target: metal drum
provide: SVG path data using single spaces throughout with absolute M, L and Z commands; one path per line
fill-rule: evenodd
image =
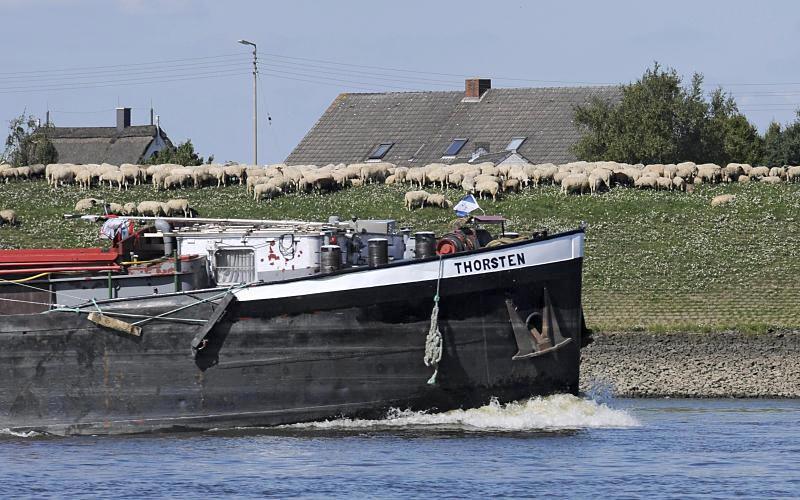
M 373 238 L 368 240 L 368 263 L 369 267 L 375 267 L 389 263 L 388 262 L 388 240 L 385 238 Z
M 320 247 L 320 267 L 321 273 L 328 273 L 336 271 L 341 268 L 341 248 L 337 245 L 324 245 Z
M 436 237 L 434 232 L 415 232 L 415 258 L 420 259 L 436 256 Z

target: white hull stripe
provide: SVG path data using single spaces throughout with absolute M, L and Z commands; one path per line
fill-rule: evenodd
M 233 292 L 238 300 L 243 302 L 328 293 L 346 290 L 361 289 L 435 280 L 439 277 L 439 259 L 407 265 L 387 267 L 306 280 L 250 286 Z M 584 234 L 580 232 L 523 245 L 508 247 L 498 247 L 490 251 L 463 255 L 444 259 L 442 279 L 485 274 L 554 263 L 583 257 L 584 245 Z

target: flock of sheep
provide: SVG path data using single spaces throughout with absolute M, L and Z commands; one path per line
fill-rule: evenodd
M 190 206 L 188 200 L 183 198 L 175 199 L 171 199 L 166 202 L 150 201 L 143 201 L 138 203 L 132 202 L 121 204 L 112 202 L 107 203 L 103 200 L 95 198 L 84 198 L 77 202 L 74 209 L 77 212 L 86 212 L 92 210 L 101 209 L 107 214 L 130 216 L 149 216 L 156 217 L 160 216 L 191 217 L 193 214 L 193 210 Z
M 451 188 L 495 200 L 504 193 L 545 185 L 558 185 L 563 194 L 597 194 L 618 185 L 643 189 L 688 191 L 700 183 L 756 182 L 773 183 L 800 181 L 800 166 L 769 167 L 732 163 L 725 166 L 693 163 L 636 165 L 614 162 L 592 162 L 579 161 L 565 164 L 521 164 L 465 163 L 449 165 L 434 163 L 423 166 L 406 167 L 385 163 L 330 164 L 326 166 L 277 164 L 268 166 L 228 165 L 213 164 L 194 166 L 171 164 L 150 165 L 72 164 L 33 165 L 20 167 L 0 164 L 0 178 L 7 182 L 44 177 L 54 190 L 64 185 L 77 184 L 83 189 L 104 185 L 120 190 L 140 184 L 149 184 L 157 191 L 178 188 L 222 187 L 233 183 L 246 186 L 247 194 L 257 201 L 267 200 L 292 192 L 322 193 L 374 183 L 408 185 L 413 189 L 405 194 L 404 203 L 409 210 L 426 206 L 448 208 L 453 205 L 444 195 L 425 192 L 424 187 L 435 187 L 446 191 Z M 153 206 L 129 203 L 125 205 L 109 204 L 107 211 L 124 215 L 153 215 L 189 214 L 188 208 L 178 203 L 174 207 L 152 202 Z

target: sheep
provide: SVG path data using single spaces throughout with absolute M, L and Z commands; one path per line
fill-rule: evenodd
M 183 175 L 174 175 L 170 174 L 164 178 L 163 183 L 163 189 L 170 189 L 174 187 L 182 188 L 184 183 L 186 179 Z
M 452 204 L 444 195 L 440 194 L 429 194 L 426 200 L 426 203 L 431 206 L 436 206 L 442 208 L 451 208 Z
M 511 191 L 515 192 L 519 192 L 520 188 L 520 181 L 516 179 L 507 179 L 502 181 L 502 187 L 504 192 L 507 192 Z
M 691 179 L 696 175 L 697 171 L 697 165 L 693 162 L 681 162 L 676 165 L 675 175 L 679 176 L 683 178 L 687 181 Z
M 673 188 L 673 184 L 671 179 L 664 177 L 657 177 L 656 180 L 656 184 L 659 190 L 672 190 Z
M 138 213 L 137 206 L 135 202 L 128 202 L 123 205 L 123 211 L 124 215 L 137 215 Z
M 528 175 L 525 171 L 524 166 L 518 165 L 512 165 L 509 169 L 507 178 L 511 179 L 515 179 L 519 181 L 523 186 L 527 186 L 530 180 Z M 499 178 L 491 176 L 483 176 L 491 178 L 489 180 L 499 181 Z M 483 177 L 481 176 L 476 177 L 476 181 L 480 182 L 479 177 Z
M 360 174 L 360 179 L 365 183 L 378 183 L 383 182 L 388 174 L 388 168 L 389 164 L 379 163 L 377 164 L 364 165 L 361 169 Z
M 139 215 L 143 216 L 147 216 L 158 217 L 164 213 L 164 208 L 162 202 L 152 201 L 143 201 L 138 204 L 136 208 Z
M 744 175 L 744 170 L 740 164 L 736 163 L 730 163 L 721 169 L 722 181 L 726 183 L 733 182 L 737 180 L 740 175 Z
M 662 177 L 664 173 L 664 164 L 650 164 L 645 166 L 643 170 L 643 174 L 650 173 L 655 173 L 657 177 Z
M 388 176 L 387 176 L 383 183 L 386 185 L 392 185 L 398 183 L 397 175 L 396 174 L 392 174 Z
M 104 204 L 104 208 L 107 214 L 121 215 L 125 215 L 125 210 L 123 205 L 116 203 L 113 202 Z
M 75 206 L 74 210 L 77 212 L 84 212 L 93 208 L 99 203 L 102 203 L 102 201 L 95 198 L 85 198 L 78 201 Z
M 248 176 L 246 182 L 246 192 L 248 195 L 252 193 L 255 186 L 259 184 L 263 184 L 269 181 L 271 179 L 265 176 Z
M 772 167 L 769 171 L 769 176 L 772 177 L 776 177 L 781 178 L 785 177 L 786 173 L 786 168 L 784 167 Z
M 596 175 L 593 171 L 588 177 L 589 188 L 592 195 L 597 194 L 602 188 L 604 184 L 603 177 Z
M 777 177 L 761 177 L 760 180 L 761 183 L 772 184 L 779 184 L 782 182 L 781 178 Z
M 424 208 L 426 201 L 431 194 L 423 190 L 418 190 L 414 191 L 406 192 L 404 196 L 404 207 L 410 211 L 417 207 Z
M 669 179 L 670 179 L 674 178 L 678 170 L 676 165 L 674 164 L 667 164 L 669 165 L 664 165 L 663 174 L 663 176 Z
M 634 187 L 638 189 L 657 189 L 658 187 L 657 177 L 647 176 L 643 176 L 638 179 L 634 182 Z
M 432 185 L 436 186 L 436 183 L 439 183 L 439 187 L 446 190 L 448 179 L 448 172 L 443 168 L 439 166 L 434 167 L 427 170 L 426 177 L 426 181 L 431 183 Z
M 787 182 L 793 182 L 800 181 L 800 166 L 791 166 L 786 171 L 785 178 Z
M 751 178 L 756 178 L 760 179 L 760 178 L 769 176 L 770 171 L 769 167 L 763 166 L 753 167 L 749 174 Z
M 697 167 L 697 177 L 701 178 L 704 182 L 708 182 L 712 184 L 720 182 L 722 178 L 722 174 L 721 169 L 718 165 L 712 164 L 703 164 L 698 166 Z
M 394 174 L 397 180 L 397 183 L 403 183 L 406 181 L 406 177 L 409 170 L 409 168 L 407 167 L 396 167 Z
M 735 196 L 730 194 L 719 195 L 714 197 L 711 201 L 711 206 L 714 207 L 721 205 L 730 203 L 735 200 Z
M 238 179 L 240 185 L 244 184 L 245 178 L 245 167 L 240 165 L 230 165 L 223 168 L 224 174 L 228 182 L 234 179 Z
M 674 176 L 672 179 L 673 189 L 676 189 L 680 191 L 686 192 L 687 190 L 687 185 L 686 180 L 679 176 Z
M 570 174 L 561 181 L 561 193 L 566 195 L 573 192 L 577 192 L 580 194 L 585 194 L 583 193 L 590 190 L 589 178 L 586 174 L 580 173 L 578 174 Z
M 270 200 L 280 195 L 282 191 L 281 188 L 274 183 L 270 182 L 265 183 L 254 186 L 254 200 L 260 202 L 264 198 Z
M 534 170 L 533 181 L 534 186 L 538 186 L 543 183 L 548 182 L 552 184 L 554 175 L 558 172 L 558 167 L 551 163 L 547 163 L 539 166 Z
M 26 179 L 30 178 L 31 174 L 31 170 L 30 167 L 26 166 L 20 166 L 15 169 L 17 179 Z
M 165 204 L 165 211 L 167 216 L 172 216 L 181 214 L 185 217 L 191 217 L 190 208 L 188 200 L 183 198 L 179 199 L 172 199 L 168 200 Z
M 75 180 L 78 184 L 81 189 L 85 189 L 87 190 L 91 188 L 91 184 L 92 180 L 91 172 L 87 170 L 83 170 L 75 176 Z
M 426 171 L 421 167 L 412 167 L 408 170 L 406 178 L 412 186 L 417 185 L 421 188 L 425 184 L 426 180 Z
M 74 174 L 70 169 L 60 165 L 59 164 L 58 168 L 54 168 L 51 174 L 51 184 L 52 188 L 56 188 L 60 185 L 69 184 L 73 182 L 74 178 Z
M 737 182 L 740 183 L 748 183 L 751 181 L 751 177 L 747 175 L 742 175 L 738 177 Z
M 469 193 L 474 192 L 475 188 L 475 182 L 474 177 L 470 176 L 465 176 L 462 181 L 461 186 L 464 191 Z
M 496 202 L 497 195 L 500 191 L 500 186 L 499 181 L 489 180 L 476 181 L 475 186 L 475 190 L 479 195 L 482 200 L 485 194 L 489 194 L 492 196 L 492 200 Z
M 127 182 L 124 176 L 121 172 L 117 171 L 109 170 L 102 174 L 99 179 L 101 184 L 104 182 L 108 182 L 110 189 L 115 182 L 118 187 L 118 191 L 122 190 L 123 184 L 127 188 Z
M 0 210 L 0 225 L 5 224 L 13 225 L 17 225 L 19 221 L 18 220 L 17 215 L 15 211 L 10 209 L 6 209 L 4 210 Z
M 554 174 L 553 177 L 553 183 L 554 185 L 558 185 L 562 184 L 563 180 L 569 176 L 571 174 L 567 171 L 564 171 L 560 170 Z
M 226 176 L 224 168 L 219 166 L 212 165 L 208 167 L 207 172 L 212 178 L 217 180 L 217 187 L 223 186 L 227 185 L 226 180 Z
M 361 187 L 365 184 L 364 183 L 361 179 L 359 179 L 355 178 L 357 179 L 350 179 L 349 181 L 349 185 L 352 187 Z
M 120 166 L 120 171 L 123 175 L 128 185 L 129 184 L 138 185 L 140 180 L 142 177 L 142 173 L 140 167 L 137 165 L 128 164 L 124 164 Z

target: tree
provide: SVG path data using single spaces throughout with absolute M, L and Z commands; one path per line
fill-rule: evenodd
M 587 105 L 575 107 L 575 121 L 585 134 L 572 149 L 579 158 L 592 161 L 609 160 L 632 163 L 675 163 L 683 161 L 712 162 L 723 164 L 730 162 L 759 162 L 763 154 L 763 141 L 756 129 L 739 111 L 733 98 L 720 89 L 713 92 L 709 102 L 704 98 L 702 74 L 694 74 L 689 88 L 684 88 L 681 79 L 674 69 L 664 69 L 656 62 L 652 68 L 648 68 L 640 79 L 631 84 L 623 85 L 619 102 L 613 103 L 595 100 Z
M 171 146 L 155 153 L 149 159 L 145 160 L 145 164 L 158 164 L 169 163 L 178 164 L 186 166 L 202 165 L 204 161 L 203 157 L 198 155 L 195 151 L 190 138 L 184 142 L 179 144 L 177 147 Z M 213 161 L 213 156 L 209 156 L 209 162 Z
M 770 124 L 764 136 L 764 163 L 769 166 L 780 166 L 786 163 L 784 160 L 785 156 L 782 150 L 782 132 L 781 125 L 773 121 Z
M 0 161 L 16 166 L 55 163 L 58 157 L 57 151 L 52 143 L 47 137 L 47 132 L 53 126 L 49 124 L 43 127 L 37 127 L 37 119 L 33 116 L 26 117 L 24 112 L 9 122 L 9 133 L 5 142 L 5 149 Z

